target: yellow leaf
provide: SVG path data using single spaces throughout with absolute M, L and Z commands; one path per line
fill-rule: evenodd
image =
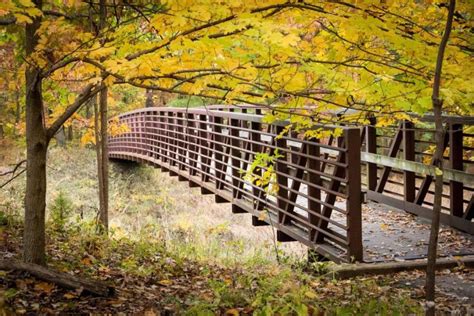
M 382 230 L 386 230 L 390 227 L 386 224 L 382 223 L 381 225 L 380 223 L 380 227 Z
M 267 219 L 267 215 L 266 212 L 260 212 L 258 218 L 260 221 L 263 221 Z
M 77 297 L 74 293 L 70 292 L 67 293 L 62 296 L 67 299 L 72 299 Z
M 92 264 L 92 260 L 88 257 L 84 257 L 80 262 L 84 265 L 89 266 Z
M 34 7 L 34 5 L 32 1 L 28 0 L 19 0 L 19 2 L 22 6 L 27 7 Z
M 314 292 L 310 290 L 309 290 L 305 292 L 305 296 L 311 299 L 315 299 L 317 298 L 317 294 Z
M 239 311 L 237 309 L 233 308 L 232 309 L 228 309 L 225 313 L 225 315 L 233 316 L 237 316 L 239 315 Z
M 15 17 L 17 21 L 17 23 L 32 23 L 32 19 L 29 17 L 25 15 L 21 14 L 14 14 Z
M 38 291 L 44 292 L 49 294 L 50 293 L 52 292 L 55 287 L 55 285 L 50 283 L 44 282 L 40 282 L 35 285 L 35 290 Z
M 165 279 L 160 281 L 157 283 L 164 286 L 168 286 L 173 284 L 174 283 L 170 280 Z
M 68 103 L 70 104 L 74 103 L 75 99 L 76 99 L 74 95 L 70 94 L 68 96 Z
M 441 169 L 437 168 L 435 168 L 435 175 L 438 176 L 442 176 L 443 175 L 443 171 Z

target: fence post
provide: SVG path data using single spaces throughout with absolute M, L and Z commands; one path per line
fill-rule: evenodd
M 287 156 L 286 151 L 282 151 L 277 153 L 283 157 L 278 158 L 275 164 L 275 170 L 279 173 L 277 173 L 276 177 L 278 188 L 277 198 L 278 214 L 278 222 L 279 226 L 283 226 L 289 224 L 291 220 L 283 213 L 287 209 L 288 191 L 288 176 Z M 286 149 L 287 147 L 287 143 L 286 139 L 282 137 L 278 137 L 283 131 L 283 127 L 279 126 L 275 126 L 276 133 L 275 138 L 275 142 L 277 150 L 281 148 Z M 290 236 L 280 230 L 277 230 L 277 241 L 285 242 L 288 241 L 294 241 L 294 239 Z
M 459 124 L 449 124 L 449 168 L 462 171 L 463 169 L 463 125 Z M 450 190 L 450 207 L 451 215 L 459 217 L 463 217 L 463 212 L 464 186 L 462 182 L 451 181 L 449 182 Z
M 415 161 L 415 137 L 414 124 L 409 121 L 404 121 L 403 126 L 403 151 L 404 159 L 410 161 Z M 415 187 L 415 173 L 410 171 L 404 171 L 404 195 L 405 201 L 411 202 L 415 201 L 416 194 Z
M 214 148 L 215 174 L 216 177 L 215 182 L 215 186 L 217 190 L 223 190 L 225 185 L 225 179 L 227 166 L 224 162 L 224 154 L 223 156 L 224 148 L 224 143 L 225 139 L 222 133 L 222 127 L 223 121 L 222 117 L 216 116 L 213 119 L 213 130 L 214 134 L 212 136 L 214 140 L 213 144 Z M 215 198 L 215 203 L 222 203 L 231 202 L 216 193 Z
M 198 116 L 200 120 L 199 125 L 200 150 L 200 154 L 201 178 L 202 182 L 208 182 L 209 180 L 210 165 L 211 161 L 209 154 L 209 142 L 207 129 L 208 123 L 207 119 L 207 115 L 202 114 Z M 213 192 L 202 186 L 201 189 L 201 194 L 213 194 Z
M 232 136 L 230 139 L 231 150 L 229 152 L 232 158 L 231 161 L 232 168 L 231 172 L 232 176 L 232 197 L 234 201 L 240 199 L 242 194 L 239 190 L 241 182 L 241 178 L 240 169 L 242 156 L 240 151 L 239 130 L 243 123 L 243 120 L 242 122 L 236 119 L 230 119 L 229 131 L 229 135 Z M 233 203 L 232 206 L 232 213 L 246 213 L 246 211 Z
M 186 167 L 187 145 L 185 131 L 184 119 L 185 119 L 183 112 L 176 112 L 177 136 L 177 146 L 178 168 L 179 171 L 184 171 Z M 178 175 L 178 181 L 187 181 L 188 179 L 180 173 Z
M 196 133 L 196 128 L 195 113 L 188 113 L 187 116 L 188 122 L 187 126 L 187 130 L 189 149 L 189 176 L 190 174 L 189 185 L 191 187 L 196 187 L 200 185 L 191 180 L 191 176 L 195 176 L 197 173 L 197 162 L 198 158 L 197 151 L 197 147 L 196 142 L 197 144 Z
M 375 129 L 376 122 L 376 118 L 374 117 L 369 118 L 370 123 L 366 127 L 366 152 L 371 153 L 377 154 L 377 144 L 376 127 Z M 377 165 L 373 163 L 367 163 L 367 187 L 368 191 L 375 191 L 377 186 Z
M 362 230 L 361 203 L 361 159 L 360 150 L 361 146 L 360 131 L 358 128 L 349 128 L 345 130 L 345 135 L 346 157 L 345 162 L 347 165 L 346 171 L 347 185 L 347 208 L 348 244 L 348 261 L 363 261 Z
M 253 159 L 255 159 L 255 154 L 262 152 L 261 137 L 261 122 L 250 122 L 251 131 L 250 138 L 252 142 L 251 145 L 251 150 L 254 156 Z M 254 199 L 253 200 L 253 209 L 259 211 L 263 211 L 266 206 L 261 200 L 266 200 L 266 195 L 265 188 L 261 187 L 256 187 L 256 180 L 253 184 L 252 191 Z M 262 226 L 269 225 L 266 221 L 260 220 L 258 216 L 252 215 L 252 226 Z M 262 176 L 262 170 L 259 168 L 258 170 L 254 170 L 254 174 L 258 177 L 258 176 Z
M 320 139 L 315 139 L 314 143 L 308 144 L 308 155 L 317 159 L 309 158 L 307 163 L 308 169 L 307 173 L 308 175 L 308 182 L 312 185 L 308 185 L 308 196 L 317 200 L 321 200 L 321 189 L 315 187 L 314 185 L 322 186 L 321 179 L 320 175 L 312 171 L 320 172 L 321 163 L 318 159 L 320 158 L 320 148 L 318 145 Z M 317 226 L 320 218 L 316 215 L 321 213 L 321 204 L 317 202 L 312 199 L 308 199 L 308 210 L 310 211 L 308 215 L 310 225 L 311 224 Z M 314 228 L 309 228 L 309 236 L 310 240 L 314 240 L 316 231 Z M 316 213 L 314 215 L 310 212 Z
M 166 112 L 168 113 L 168 133 L 169 163 L 170 167 L 172 166 L 176 166 L 178 165 L 177 158 L 177 144 L 176 125 L 175 127 L 176 121 L 175 116 L 173 111 L 169 110 L 171 111 Z M 170 168 L 169 173 L 170 176 L 177 176 L 178 174 Z

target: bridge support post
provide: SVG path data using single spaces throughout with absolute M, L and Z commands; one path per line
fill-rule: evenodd
M 259 143 L 261 143 L 261 123 L 257 122 L 251 122 L 250 125 L 251 131 L 250 135 L 251 145 L 251 150 L 254 156 L 258 153 L 262 152 L 263 146 Z M 256 185 L 256 181 L 254 181 L 252 189 L 253 201 L 252 200 L 253 209 L 260 212 L 264 212 L 266 196 L 265 189 Z M 259 216 L 252 216 L 252 226 L 266 226 L 270 224 L 265 221 L 259 219 Z M 262 171 L 259 167 L 258 169 L 253 171 L 257 177 L 262 175 Z M 263 216 L 267 216 L 269 214 L 264 214 Z
M 223 121 L 221 117 L 215 116 L 213 119 L 213 126 L 212 124 L 214 134 L 212 136 L 214 140 L 213 144 L 214 148 L 215 170 L 214 168 L 215 178 L 215 187 L 217 191 L 224 189 L 224 184 L 226 175 L 227 165 L 224 158 L 224 150 L 225 140 L 226 140 L 222 134 L 222 129 Z M 215 200 L 216 203 L 227 203 L 231 202 L 231 201 L 223 197 L 216 191 Z
M 232 197 L 233 201 L 232 208 L 232 213 L 247 213 L 244 209 L 235 204 L 234 200 L 239 200 L 243 194 L 239 191 L 241 184 L 241 176 L 240 171 L 242 155 L 241 151 L 238 149 L 240 148 L 239 131 L 240 121 L 236 119 L 231 119 L 229 128 L 230 130 L 229 135 L 231 136 L 230 140 L 231 150 L 230 149 L 231 157 L 231 162 L 232 172 L 231 170 L 232 178 Z
M 361 198 L 361 160 L 360 149 L 361 147 L 360 132 L 359 128 L 350 128 L 345 130 L 345 146 L 347 150 L 345 156 L 345 163 L 349 165 L 346 169 L 347 187 L 347 195 L 346 208 L 348 213 L 347 216 L 347 231 L 348 247 L 347 260 L 352 262 L 355 261 L 361 262 L 363 258 L 362 231 Z
M 207 128 L 208 124 L 207 119 L 207 115 L 203 114 L 199 114 L 199 127 L 198 132 L 200 148 L 199 150 L 200 154 L 199 153 L 200 159 L 200 164 L 201 182 L 208 182 L 210 175 L 210 165 L 209 146 L 209 142 Z M 201 189 L 201 194 L 208 195 L 213 194 L 213 192 L 206 188 L 202 186 Z
M 275 169 L 277 173 L 276 178 L 278 187 L 277 200 L 278 212 L 277 210 L 278 218 L 278 226 L 285 226 L 290 224 L 290 219 L 285 213 L 287 208 L 288 194 L 288 177 L 287 156 L 286 151 L 278 151 L 278 154 L 282 156 L 277 159 Z M 287 149 L 287 140 L 283 137 L 278 137 L 283 131 L 283 127 L 279 126 L 276 126 L 275 131 L 275 143 L 277 148 L 275 151 L 279 149 Z M 277 230 L 277 241 L 284 242 L 295 241 L 292 237 L 280 230 Z
M 449 167 L 454 170 L 463 170 L 463 125 L 459 124 L 449 124 Z M 464 213 L 463 209 L 464 203 L 464 183 L 455 181 L 449 181 L 450 195 L 450 207 L 451 215 L 459 217 L 462 217 Z

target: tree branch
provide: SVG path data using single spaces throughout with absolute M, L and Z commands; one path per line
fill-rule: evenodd
M 60 117 L 56 119 L 56 121 L 51 124 L 47 131 L 47 135 L 48 139 L 52 138 L 63 124 L 77 111 L 82 104 L 83 104 L 93 96 L 97 94 L 102 89 L 101 85 L 97 86 L 94 84 L 88 84 L 82 91 L 73 103 L 69 105 Z
M 16 22 L 16 18 L 13 16 L 6 16 L 8 17 L 4 17 L 0 18 L 0 26 L 5 26 L 13 24 Z
M 27 161 L 25 160 L 21 160 L 23 161 L 18 162 L 14 167 L 13 169 L 2 173 L 0 173 L 0 176 L 4 176 L 9 174 L 13 174 L 14 175 L 19 167 L 24 163 Z

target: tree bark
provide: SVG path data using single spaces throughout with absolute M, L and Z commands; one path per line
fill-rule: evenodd
M 101 161 L 102 185 L 100 189 L 102 192 L 102 200 L 103 198 L 102 206 L 100 212 L 100 221 L 102 225 L 106 232 L 108 231 L 108 139 L 107 135 L 108 123 L 108 109 L 107 98 L 108 88 L 104 87 L 100 94 L 100 116 L 101 120 L 100 127 L 101 137 L 100 135 L 101 143 Z
M 440 220 L 443 186 L 443 153 L 444 133 L 442 117 L 442 101 L 439 94 L 441 81 L 442 65 L 445 51 L 450 34 L 452 25 L 455 7 L 455 0 L 450 0 L 449 5 L 449 10 L 444 33 L 439 47 L 435 71 L 432 98 L 436 132 L 435 134 L 436 150 L 433 157 L 434 167 L 438 169 L 436 173 L 432 223 L 431 226 L 428 253 L 428 260 L 426 272 L 426 287 L 425 285 L 427 306 L 426 315 L 435 315 L 435 271 Z
M 15 120 L 15 123 L 19 123 L 20 122 L 21 114 L 21 109 L 20 96 L 20 92 L 17 91 L 16 96 L 15 94 L 16 102 Z
M 72 141 L 74 137 L 73 126 L 71 125 L 69 125 L 67 129 L 67 139 L 68 141 Z
M 46 195 L 46 155 L 49 140 L 46 133 L 44 115 L 44 109 L 42 95 L 42 80 L 39 74 L 39 70 L 32 64 L 28 63 L 25 76 L 26 78 L 26 132 L 27 154 L 27 171 L 25 205 L 24 246 L 23 261 L 43 265 L 46 263 L 45 252 L 45 217 Z M 38 38 L 37 31 L 41 22 L 41 17 L 34 17 L 32 23 L 26 25 L 25 30 L 25 50 L 27 57 L 33 53 L 38 42 Z M 42 8 L 42 0 L 35 0 L 34 2 L 38 10 Z
M 99 210 L 99 222 L 101 218 L 102 211 L 104 207 L 103 202 L 104 201 L 103 196 L 103 176 L 102 167 L 101 140 L 100 125 L 99 127 L 100 121 L 100 115 L 98 107 L 97 99 L 96 97 L 93 103 L 94 113 L 94 131 L 95 136 L 97 167 L 98 180 Z
M 99 220 L 106 234 L 108 230 L 108 136 L 107 138 L 108 130 L 108 105 L 107 101 L 108 95 L 108 89 L 104 82 L 102 82 L 102 89 L 99 98 L 100 120 L 100 154 L 97 159 L 100 159 L 100 167 L 98 171 L 100 174 L 101 182 L 99 182 L 99 197 L 101 200 L 100 205 Z M 100 16 L 99 17 L 99 28 L 98 32 L 100 32 L 106 27 L 107 9 L 105 0 L 100 0 L 99 7 Z M 103 78 L 104 80 L 107 74 L 103 74 Z
M 146 98 L 145 107 L 152 107 L 154 106 L 153 95 L 153 91 L 150 89 L 146 89 Z
M 62 127 L 61 127 L 57 133 L 56 132 L 55 138 L 57 142 L 57 144 L 61 147 L 65 147 L 66 145 L 66 135 L 64 126 Z

